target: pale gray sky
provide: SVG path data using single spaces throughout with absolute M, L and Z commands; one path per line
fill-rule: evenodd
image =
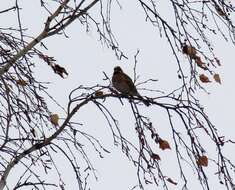
M 138 48 L 140 51 L 137 70 L 141 76 L 140 81 L 150 78 L 157 78 L 159 81 L 155 83 L 154 88 L 165 91 L 170 91 L 178 87 L 179 83 L 176 72 L 177 65 L 165 38 L 158 37 L 157 29 L 152 27 L 150 23 L 145 22 L 144 14 L 139 6 L 133 6 L 133 1 L 119 1 L 123 6 L 123 10 L 113 9 L 112 27 L 121 47 L 130 59 L 118 61 L 111 50 L 104 47 L 98 42 L 95 27 L 87 34 L 84 26 L 81 26 L 79 22 L 72 24 L 66 31 L 69 38 L 67 39 L 62 36 L 57 36 L 44 40 L 48 48 L 47 54 L 55 57 L 58 64 L 65 67 L 69 74 L 68 79 L 62 79 L 54 73 L 45 63 L 36 62 L 39 67 L 37 75 L 46 81 L 53 81 L 49 90 L 52 94 L 62 105 L 66 105 L 68 95 L 70 90 L 82 84 L 84 85 L 107 84 L 103 79 L 103 70 L 111 77 L 114 66 L 119 65 L 131 76 L 133 75 L 134 56 Z M 129 189 L 138 183 L 136 175 L 136 170 L 131 162 L 121 153 L 120 148 L 113 146 L 111 135 L 107 125 L 98 110 L 91 105 L 88 105 L 80 111 L 76 117 L 77 121 L 84 123 L 84 130 L 88 131 L 103 142 L 105 146 L 113 153 L 105 155 L 105 158 L 100 159 L 91 152 L 94 167 L 97 169 L 98 181 L 91 177 L 90 184 L 93 189 L 110 189 L 114 190 Z M 221 134 L 231 138 L 235 139 L 234 126 L 235 120 L 234 113 L 235 101 L 232 99 L 235 97 L 234 82 L 235 81 L 234 46 L 229 43 L 218 41 L 213 36 L 211 40 L 217 45 L 214 48 L 217 55 L 221 60 L 222 66 L 216 69 L 220 74 L 222 81 L 222 85 L 214 83 L 204 84 L 205 87 L 211 94 L 199 93 L 202 105 L 203 103 L 211 120 L 216 126 Z M 35 36 L 42 30 L 45 17 L 34 3 L 39 3 L 39 1 L 22 0 L 19 5 L 24 7 L 23 16 L 23 25 L 29 29 L 27 34 Z M 108 107 L 112 108 L 114 114 L 120 121 L 120 127 L 125 133 L 127 137 L 132 138 L 135 133 L 134 128 L 134 124 L 127 113 L 131 110 L 127 103 L 124 107 L 117 101 L 107 101 Z M 170 141 L 171 136 L 168 119 L 155 108 L 143 108 L 147 115 L 153 117 L 153 122 L 158 128 L 162 136 Z M 170 151 L 160 151 L 162 168 L 169 169 L 167 175 L 179 183 L 179 174 L 176 173 L 174 151 Z M 17 23 L 15 19 L 6 14 L 6 18 L 0 18 L 1 26 L 13 26 Z M 61 165 L 66 173 L 66 189 L 73 189 L 73 176 L 66 169 L 62 163 Z M 227 149 L 227 154 L 235 160 L 234 146 Z M 176 186 L 171 185 L 171 189 L 180 189 L 180 183 Z M 168 15 L 167 7 L 163 6 L 161 10 Z M 51 106 L 51 111 L 57 113 L 60 111 Z M 6 4 L 15 1 L 3 1 L 1 7 Z M 150 185 L 147 189 L 151 190 L 157 189 Z M 215 185 L 215 190 L 220 189 L 220 185 Z M 187 65 L 187 59 L 181 58 Z M 211 173 L 216 172 L 212 170 Z M 188 183 L 194 183 L 194 181 Z

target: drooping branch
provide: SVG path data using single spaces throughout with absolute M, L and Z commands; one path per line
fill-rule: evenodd
M 30 42 L 24 47 L 15 55 L 7 61 L 7 63 L 0 68 L 0 76 L 1 76 L 9 70 L 17 61 L 18 60 L 23 57 L 34 47 L 44 39 L 53 35 L 55 35 L 59 33 L 59 32 L 63 30 L 74 21 L 74 20 L 87 13 L 87 11 L 95 5 L 99 0 L 95 0 L 93 1 L 83 9 L 79 10 L 80 6 L 76 7 L 72 14 L 67 16 L 65 20 L 66 22 L 63 20 L 53 26 L 51 26 L 52 21 L 53 21 L 60 15 L 62 10 L 65 9 L 70 0 L 64 0 L 51 16 L 49 16 L 45 24 L 45 26 L 42 32 L 34 39 Z

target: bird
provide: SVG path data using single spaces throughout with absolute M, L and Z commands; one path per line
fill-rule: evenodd
M 115 89 L 123 94 L 123 95 L 136 96 L 141 99 L 143 103 L 147 106 L 148 106 L 151 104 L 141 96 L 137 90 L 136 87 L 133 82 L 131 78 L 125 73 L 123 71 L 120 66 L 116 66 L 115 68 L 114 66 L 114 70 L 112 78 L 112 84 Z

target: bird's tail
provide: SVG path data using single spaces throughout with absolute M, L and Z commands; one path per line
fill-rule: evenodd
M 150 106 L 150 105 L 149 101 L 145 99 L 140 95 L 138 93 L 138 96 L 141 100 L 146 106 Z

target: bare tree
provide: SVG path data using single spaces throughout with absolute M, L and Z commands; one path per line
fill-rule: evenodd
M 120 47 L 118 41 L 113 34 L 111 26 L 111 13 L 113 4 L 123 7 L 119 1 L 89 0 L 58 0 L 52 1 L 40 0 L 41 9 L 47 11 L 47 18 L 44 23 L 43 29 L 38 36 L 29 36 L 22 24 L 21 12 L 25 11 L 21 7 L 21 1 L 15 0 L 12 6 L 0 11 L 0 15 L 17 13 L 18 26 L 5 28 L 0 28 L 0 53 L 1 57 L 0 70 L 0 153 L 0 189 L 9 189 L 13 186 L 8 181 L 9 175 L 20 168 L 23 174 L 16 179 L 13 189 L 20 189 L 28 187 L 35 189 L 41 189 L 56 188 L 65 189 L 63 176 L 58 168 L 59 163 L 53 155 L 62 155 L 69 163 L 76 177 L 75 189 L 88 189 L 87 179 L 90 173 L 94 173 L 94 168 L 84 146 L 80 141 L 81 137 L 87 140 L 101 157 L 106 150 L 99 140 L 81 130 L 79 123 L 73 120 L 75 114 L 90 102 L 103 114 L 113 135 L 113 141 L 134 164 L 137 170 L 138 187 L 142 189 L 149 183 L 159 186 L 163 189 L 169 189 L 169 185 L 178 185 L 173 176 L 166 175 L 161 166 L 161 152 L 156 152 L 155 145 L 163 150 L 170 149 L 175 153 L 177 160 L 177 165 L 183 184 L 179 189 L 193 189 L 187 185 L 190 178 L 184 168 L 185 165 L 190 165 L 202 189 L 214 189 L 208 180 L 206 167 L 209 161 L 216 171 L 215 177 L 222 185 L 223 189 L 234 189 L 234 176 L 235 166 L 231 159 L 223 154 L 223 148 L 229 143 L 234 143 L 234 141 L 227 139 L 218 133 L 216 128 L 211 122 L 195 94 L 196 91 L 202 89 L 206 91 L 202 84 L 214 81 L 220 83 L 220 75 L 214 72 L 214 68 L 220 66 L 219 58 L 214 54 L 212 45 L 209 39 L 210 34 L 235 43 L 234 25 L 232 19 L 234 15 L 234 6 L 231 1 L 217 0 L 187 1 L 171 0 L 165 3 L 169 8 L 166 14 L 171 14 L 173 20 L 168 21 L 159 9 L 162 2 L 151 0 L 136 0 L 145 14 L 146 22 L 150 22 L 158 34 L 167 40 L 178 65 L 178 76 L 182 83 L 181 87 L 167 94 L 161 95 L 153 89 L 145 89 L 151 93 L 151 97 L 143 97 L 152 107 L 160 108 L 168 119 L 172 137 L 171 141 L 164 139 L 156 127 L 151 118 L 147 117 L 141 108 L 143 105 L 140 97 L 134 97 L 118 93 L 112 86 L 110 76 L 104 73 L 106 83 L 87 87 L 85 83 L 70 92 L 67 107 L 63 108 L 66 115 L 61 125 L 58 126 L 59 115 L 51 112 L 47 105 L 47 100 L 52 99 L 56 106 L 60 106 L 47 91 L 47 81 L 38 81 L 32 71 L 37 65 L 35 60 L 39 58 L 51 67 L 55 73 L 63 78 L 68 74 L 65 68 L 60 66 L 52 56 L 47 55 L 43 50 L 47 48 L 44 39 L 57 35 L 66 36 L 66 28 L 77 20 L 76 24 L 83 25 L 89 31 L 91 26 L 95 27 L 101 42 L 113 51 L 117 59 L 126 59 L 127 57 Z M 133 115 L 135 119 L 134 123 L 138 145 L 126 137 L 125 132 L 120 130 L 118 119 L 114 117 L 113 111 L 107 105 L 108 99 L 120 99 L 119 107 L 127 101 L 133 112 L 127 114 Z M 57 174 L 59 180 L 50 180 L 38 174 L 35 168 L 43 168 L 46 176 L 48 170 L 54 170 Z M 215 149 L 213 157 L 207 155 L 208 147 L 203 138 L 212 143 Z M 181 55 L 187 56 L 189 65 L 181 64 Z M 150 84 L 156 80 L 151 79 L 141 82 L 141 85 Z M 136 81 L 136 68 L 138 56 L 139 51 L 135 56 L 135 63 L 134 72 Z M 86 170 L 80 171 L 80 163 L 86 164 Z M 181 121 L 181 126 L 177 127 L 177 121 Z M 98 10 L 99 15 L 91 13 Z

